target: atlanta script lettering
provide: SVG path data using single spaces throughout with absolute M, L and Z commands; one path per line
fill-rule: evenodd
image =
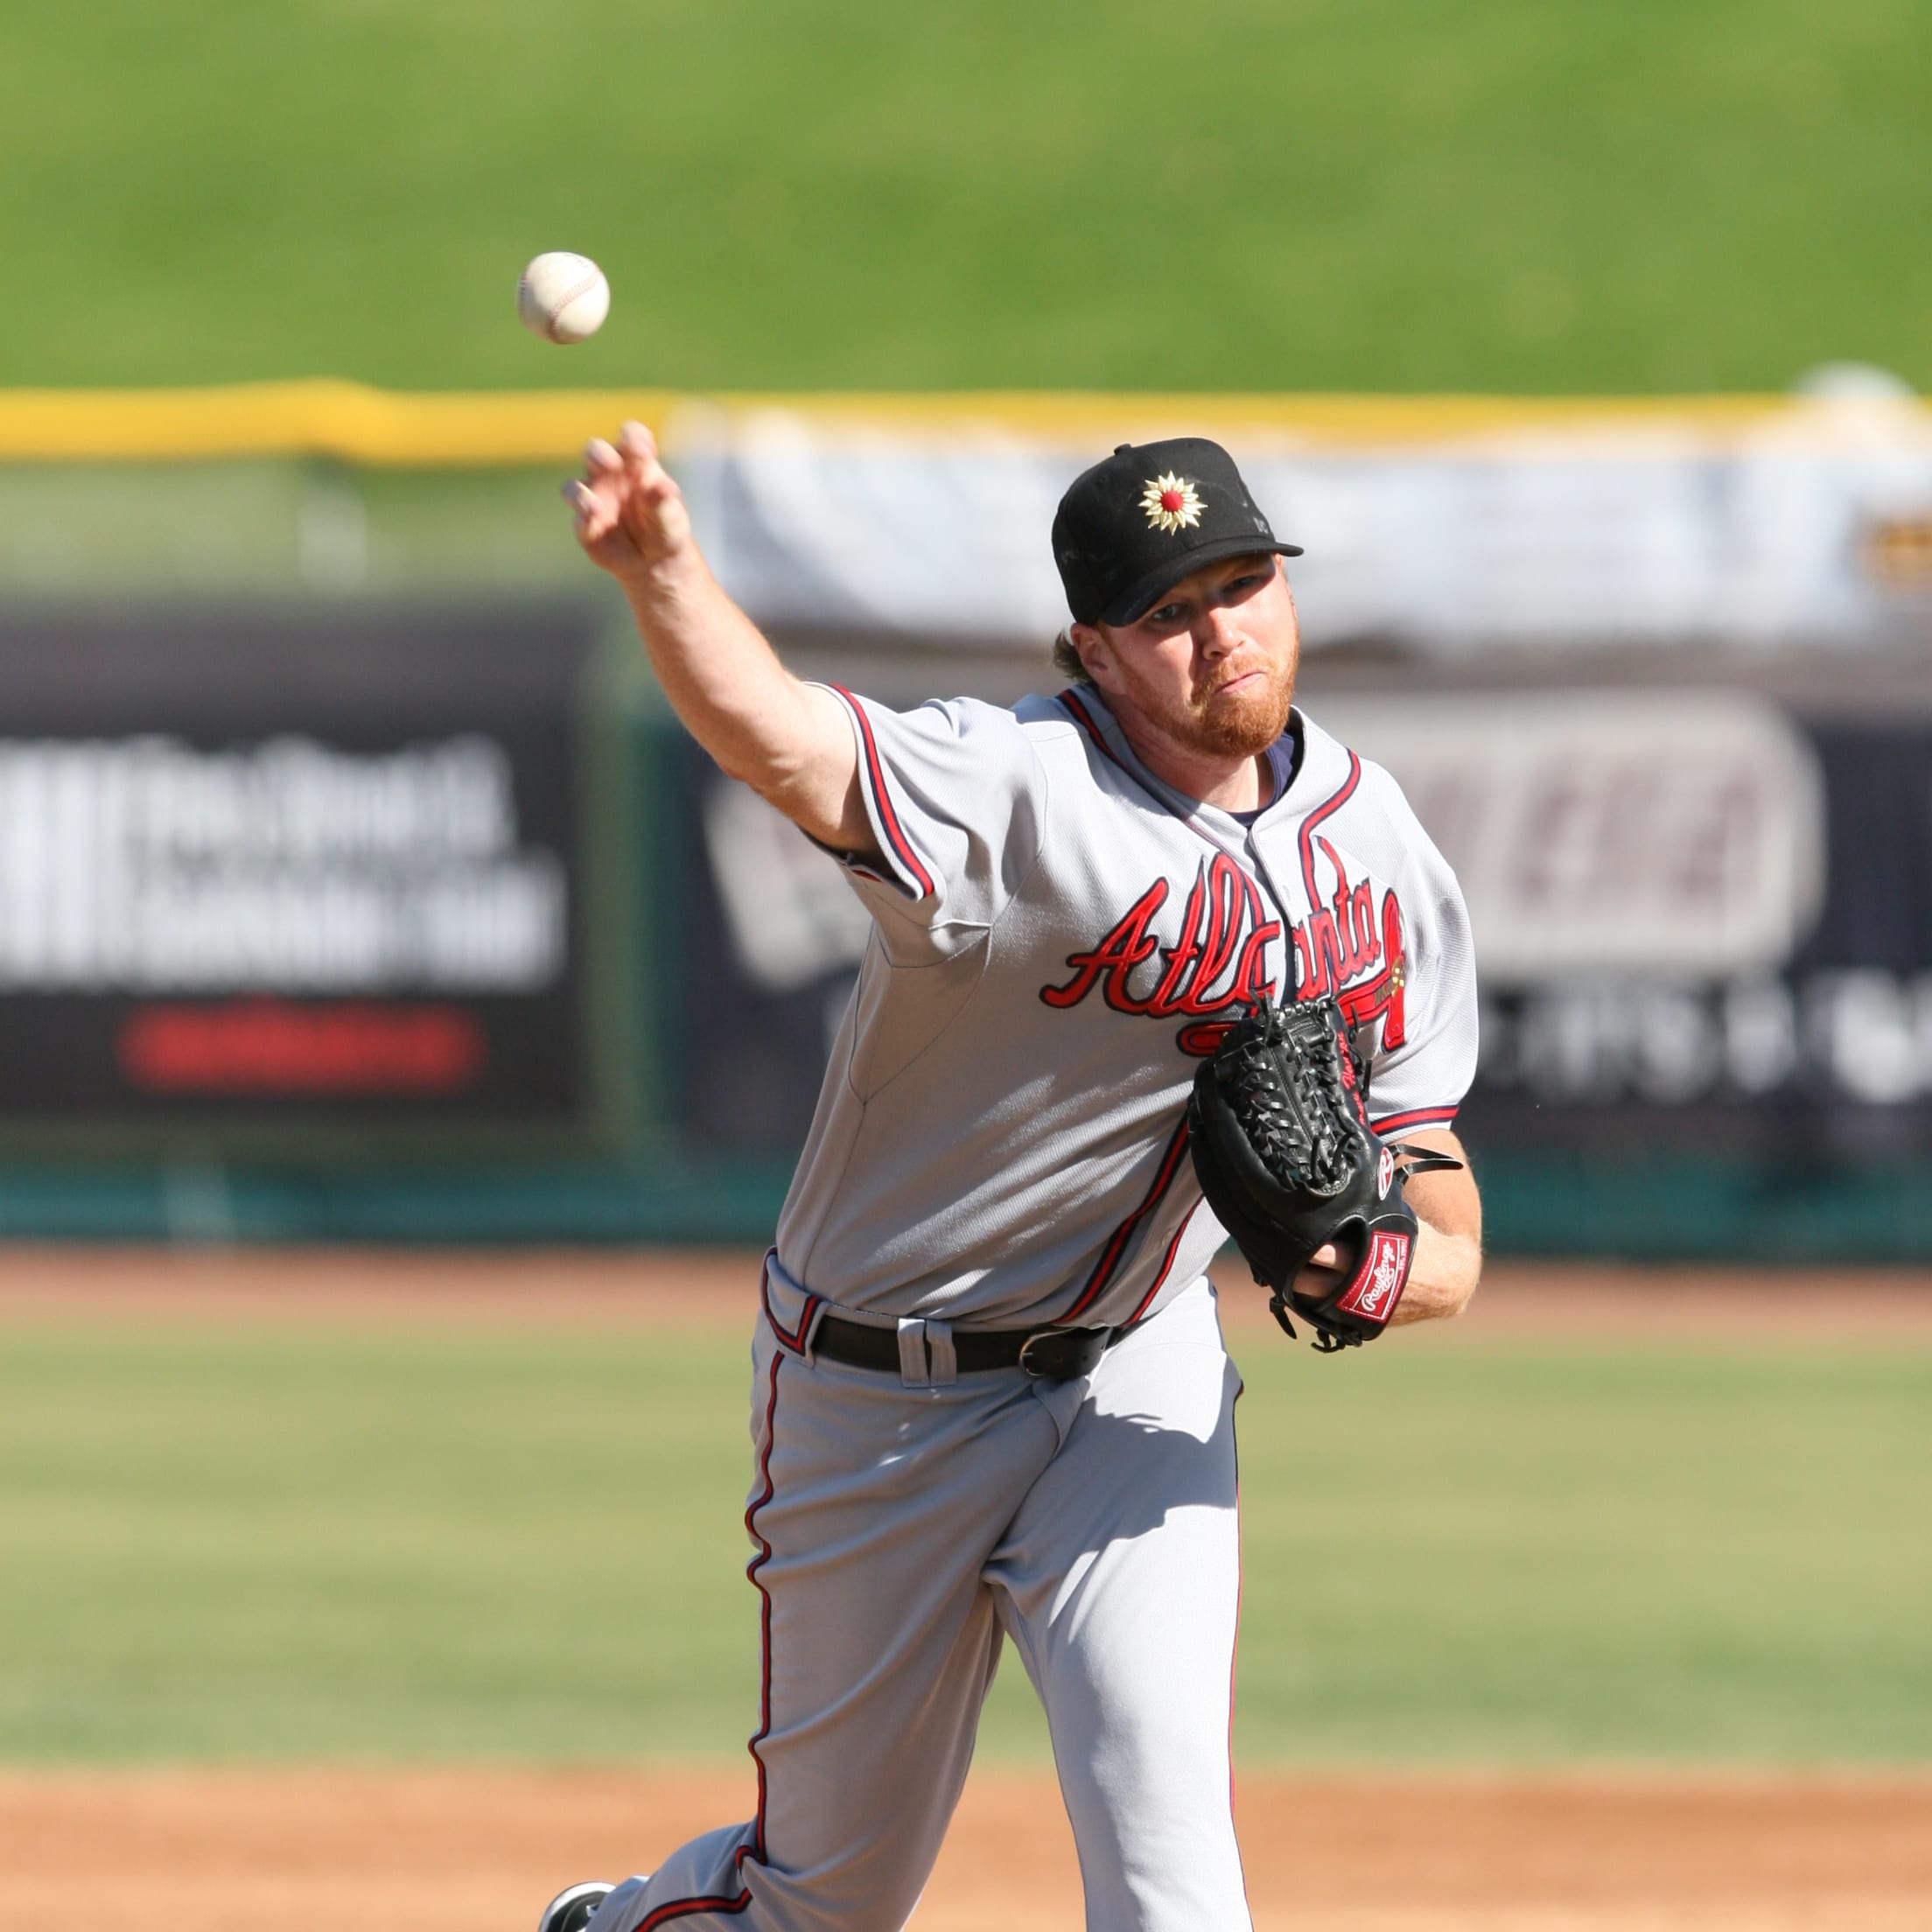
M 1107 1005 L 1116 1012 L 1155 1019 L 1185 1019 L 1177 1040 L 1183 1051 L 1200 1057 L 1213 1052 L 1240 1005 L 1250 998 L 1277 998 L 1277 981 L 1267 962 L 1267 948 L 1283 937 L 1281 921 L 1270 916 L 1255 878 L 1224 854 L 1201 863 L 1182 911 L 1180 934 L 1172 945 L 1163 945 L 1152 928 L 1172 891 L 1168 879 L 1156 878 L 1093 948 L 1068 955 L 1070 978 L 1040 989 L 1040 999 L 1054 1009 L 1071 1009 L 1097 990 Z M 1384 892 L 1378 919 L 1371 882 L 1352 886 L 1330 847 L 1339 881 L 1332 906 L 1320 906 L 1292 929 L 1298 998 L 1312 998 L 1332 987 L 1340 990 L 1343 1012 L 1353 1026 L 1383 1015 L 1382 1046 L 1390 1049 L 1403 1043 L 1402 917 L 1394 892 Z

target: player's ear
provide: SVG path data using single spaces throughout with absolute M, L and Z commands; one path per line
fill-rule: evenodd
M 1063 634 L 1087 681 L 1104 690 L 1110 688 L 1109 674 L 1113 667 L 1113 646 L 1105 626 L 1075 622 Z

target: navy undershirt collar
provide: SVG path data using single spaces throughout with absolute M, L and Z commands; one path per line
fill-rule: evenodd
M 1292 783 L 1299 760 L 1302 744 L 1298 721 L 1292 717 L 1288 728 L 1267 750 L 1272 788 L 1268 800 L 1252 810 L 1229 813 L 1229 816 L 1244 826 L 1251 827 L 1266 810 L 1281 798 Z

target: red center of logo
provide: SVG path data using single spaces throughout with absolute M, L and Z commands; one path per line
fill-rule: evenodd
M 1175 489 L 1170 489 L 1162 493 L 1159 500 L 1162 508 L 1169 514 L 1178 513 L 1184 506 L 1185 499 L 1181 492 Z

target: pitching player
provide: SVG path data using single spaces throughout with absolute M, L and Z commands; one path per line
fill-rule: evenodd
M 716 760 L 839 859 L 875 924 L 764 1275 L 753 1376 L 750 1574 L 763 1602 L 757 1813 L 677 1849 L 651 1875 L 571 1886 L 545 1911 L 542 1932 L 767 1928 L 775 1932 L 887 1932 L 913 1912 L 966 1776 L 981 1705 L 1009 1639 L 1045 1705 L 1094 1929 L 1195 1932 L 1250 1924 L 1230 1809 L 1228 1737 L 1238 1577 L 1233 1369 L 1205 1270 L 1222 1241 L 1188 1162 L 1186 1109 L 1194 1074 L 1246 999 L 1337 993 L 1368 1074 L 1372 1125 L 1443 1152 L 1475 1059 L 1475 1001 L 1469 936 L 1458 886 L 1390 780 L 1292 709 L 1298 633 L 1278 542 L 1225 452 L 1197 438 L 1117 450 L 1068 488 L 1053 536 L 1074 621 L 1060 644 L 1069 688 L 1006 710 L 960 699 L 898 715 L 842 690 L 796 681 L 710 576 L 648 432 L 632 424 L 568 487 L 583 548 L 621 584 L 669 702 Z M 1459 1312 L 1478 1278 L 1480 1203 L 1466 1169 L 1418 1175 L 1408 1194 L 1421 1226 L 1396 1321 Z

